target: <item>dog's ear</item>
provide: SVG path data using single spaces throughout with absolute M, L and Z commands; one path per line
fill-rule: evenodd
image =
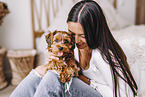
M 53 33 L 54 36 L 58 31 L 59 30 L 55 30 Z
M 75 37 L 71 36 L 71 40 L 72 44 L 71 50 L 74 50 L 75 48 Z
M 52 47 L 51 46 L 53 39 L 53 32 L 52 34 L 49 30 L 49 32 L 45 37 L 46 41 L 48 45 L 48 47 Z
M 51 46 L 53 40 L 53 36 L 59 31 L 55 30 L 53 33 L 50 31 L 48 31 L 48 33 L 45 37 L 47 44 L 48 42 L 48 47 L 52 47 Z

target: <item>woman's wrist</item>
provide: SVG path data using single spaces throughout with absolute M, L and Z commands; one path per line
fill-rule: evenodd
M 90 85 L 90 80 L 91 79 L 87 78 L 87 84 Z
M 80 75 L 77 77 L 87 84 L 90 85 L 90 79 L 84 76 L 84 75 Z

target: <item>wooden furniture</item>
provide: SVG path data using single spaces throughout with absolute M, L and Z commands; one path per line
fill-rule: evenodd
M 22 49 L 24 50 L 20 49 L 22 50 L 9 50 L 7 54 L 7 56 L 10 62 L 11 70 L 12 68 L 12 78 L 11 83 L 14 85 L 18 85 L 23 79 L 24 78 L 28 75 L 29 72 L 33 69 L 34 65 L 34 59 L 36 54 L 36 50 L 32 49 L 26 49 L 28 50 Z
M 136 9 L 135 22 L 136 25 L 143 24 L 145 24 L 145 0 L 136 0 Z M 114 0 L 113 3 L 114 8 L 117 8 L 117 0 Z
M 135 24 L 139 25 L 140 24 L 145 24 L 145 0 L 136 0 L 136 20 Z
M 32 24 L 33 40 L 33 48 L 36 49 L 36 38 L 38 37 L 42 37 L 40 36 L 44 33 L 44 29 L 48 29 L 46 28 L 49 27 L 50 21 L 50 16 L 51 16 L 55 17 L 57 12 L 58 12 L 59 8 L 59 6 L 61 6 L 63 2 L 63 0 L 30 0 L 31 6 L 31 14 Z M 50 14 L 51 13 L 53 14 Z
M 5 79 L 3 69 L 4 63 L 3 65 L 4 60 L 4 56 L 6 52 L 6 49 L 2 47 L 0 47 L 0 89 L 2 89 L 7 86 L 8 83 L 7 82 Z
M 113 3 L 114 8 L 117 8 L 117 0 L 114 0 Z

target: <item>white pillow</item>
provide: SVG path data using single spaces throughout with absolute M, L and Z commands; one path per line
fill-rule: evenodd
M 112 3 L 106 0 L 95 0 L 101 7 L 104 13 L 108 24 L 110 29 L 112 30 L 116 30 L 121 29 L 127 26 L 131 25 L 131 23 L 121 16 L 113 6 L 114 5 L 110 4 Z

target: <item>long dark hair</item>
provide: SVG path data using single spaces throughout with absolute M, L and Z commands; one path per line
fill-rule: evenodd
M 123 51 L 119 45 L 113 37 L 107 24 L 105 17 L 101 8 L 95 1 L 89 0 L 84 0 L 75 4 L 71 10 L 68 16 L 67 22 L 78 22 L 82 25 L 84 32 L 86 41 L 90 49 L 94 49 L 98 48 L 101 52 L 101 54 L 104 60 L 110 65 L 113 77 L 114 85 L 114 96 L 116 97 L 120 94 L 119 87 L 119 77 L 127 83 L 130 87 L 133 92 L 134 96 L 137 95 L 137 90 L 138 88 L 136 83 L 130 71 L 129 65 L 128 65 L 126 57 Z M 122 72 L 122 74 L 118 73 L 121 72 Z

